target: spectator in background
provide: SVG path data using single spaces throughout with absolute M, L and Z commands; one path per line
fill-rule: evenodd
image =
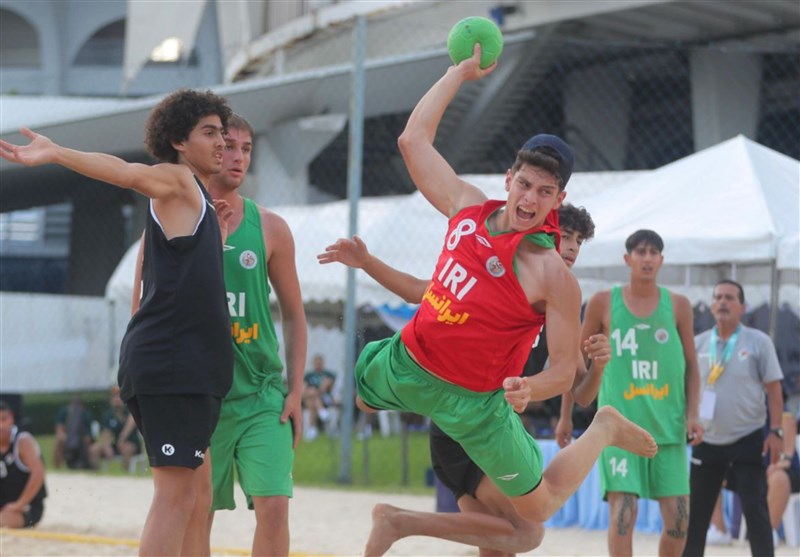
M 44 508 L 43 501 L 46 496 L 45 480 L 45 471 L 39 446 L 34 437 L 29 432 L 20 432 L 15 424 L 14 410 L 4 401 L 0 401 L 0 528 L 25 528 L 32 527 L 40 521 Z
M 86 408 L 82 400 L 76 396 L 66 405 L 60 409 L 56 417 L 55 426 L 55 443 L 53 460 L 55 468 L 61 468 L 64 463 L 71 469 L 90 469 L 89 454 L 89 448 L 92 443 L 91 427 L 92 417 Z
M 800 463 L 796 449 L 797 422 L 794 415 L 784 410 L 782 418 L 782 426 L 784 433 L 783 450 L 780 454 L 777 462 L 770 464 L 770 455 L 765 455 L 767 470 L 767 502 L 771 524 L 773 531 L 773 541 L 776 546 L 780 538 L 777 531 L 781 524 L 788 501 L 791 494 L 800 492 Z M 706 539 L 706 545 L 728 545 L 732 544 L 732 538 L 726 526 L 722 509 L 722 500 L 720 495 L 714 509 Z M 730 471 L 727 476 L 729 484 L 724 487 L 735 491 L 736 485 L 734 476 Z M 770 422 L 768 418 L 767 425 L 768 430 Z
M 308 427 L 306 431 L 306 440 L 313 440 L 318 434 L 319 428 L 329 421 L 330 417 L 329 408 L 336 404 L 333 392 L 337 377 L 335 373 L 325 368 L 324 357 L 320 354 L 315 354 L 312 361 L 312 369 L 306 372 L 304 377 L 303 406 L 308 412 Z
M 800 492 L 800 461 L 796 449 L 797 423 L 796 417 L 790 412 L 784 411 L 782 415 L 783 443 L 783 449 L 779 456 L 778 460 L 767 467 L 767 476 L 768 492 L 767 499 L 771 525 L 773 529 L 773 539 L 777 538 L 776 531 L 780 525 L 791 494 Z
M 704 441 L 693 448 L 690 481 L 691 492 L 688 533 L 684 555 L 692 557 L 704 555 L 708 526 L 724 477 L 742 487 L 739 493 L 749 534 L 751 553 L 760 557 L 775 555 L 767 499 L 767 478 L 763 456 L 768 451 L 770 464 L 777 464 L 784 447 L 784 431 L 781 425 L 783 402 L 780 382 L 783 376 L 772 341 L 764 332 L 741 325 L 741 318 L 745 311 L 745 299 L 742 285 L 727 279 L 719 282 L 714 286 L 711 309 L 717 325 L 695 337 L 703 392 L 699 415 L 706 426 Z M 770 418 L 768 434 L 763 434 L 768 412 L 763 396 L 766 389 Z
M 119 387 L 114 386 L 111 390 L 109 407 L 102 417 L 100 436 L 89 448 L 89 457 L 91 468 L 95 470 L 99 468 L 102 460 L 111 460 L 117 456 L 121 457 L 123 469 L 128 470 L 131 457 L 141 452 L 139 434 L 134 421 L 121 399 Z

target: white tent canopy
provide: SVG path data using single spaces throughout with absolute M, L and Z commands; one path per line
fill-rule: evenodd
M 748 302 L 754 307 L 771 301 L 773 294 L 771 284 L 776 277 L 780 285 L 779 297 L 800 314 L 800 283 L 799 224 L 800 162 L 740 136 L 652 171 L 636 172 L 575 173 L 567 188 L 567 201 L 588 208 L 597 226 L 595 239 L 585 244 L 575 270 L 581 281 L 584 300 L 599 290 L 628 279 L 623 260 L 625 238 L 640 227 L 656 230 L 665 240 L 665 264 L 658 281 L 688 296 L 693 304 L 709 301 L 709 287 L 722 277 L 734 278 L 746 285 Z M 359 233 L 373 253 L 399 269 L 420 277 L 429 276 L 440 251 L 447 222 L 418 192 L 411 195 L 362 199 L 359 204 Z M 319 205 L 280 207 L 274 209 L 286 219 L 295 237 L 298 272 L 305 304 L 323 304 L 343 302 L 346 290 L 346 268 L 340 265 L 319 265 L 315 257 L 330 243 L 347 235 L 349 208 L 347 200 Z M 107 296 L 125 307 L 129 304 L 136 249 L 134 245 L 121 262 L 107 286 Z M 378 285 L 363 272 L 357 272 L 357 305 L 398 305 L 401 300 Z M 503 175 L 472 175 L 463 178 L 483 189 L 490 198 L 505 198 Z
M 638 229 L 647 228 L 659 232 L 665 239 L 665 256 L 669 264 L 694 265 L 765 262 L 778 259 L 782 239 L 797 238 L 800 218 L 800 162 L 751 141 L 741 135 L 641 176 L 619 188 L 603 192 L 585 202 L 590 205 L 597 224 L 596 240 L 588 244 L 581 256 L 580 267 L 608 267 L 615 262 L 622 264 L 621 249 L 627 236 Z M 786 254 L 780 259 L 791 267 L 791 255 Z M 792 249 L 788 243 L 782 249 Z M 798 268 L 795 254 L 794 269 Z
M 358 232 L 373 253 L 399 269 L 420 277 L 430 277 L 441 248 L 446 227 L 446 219 L 427 202 L 419 192 L 408 195 L 362 199 L 359 204 Z M 346 200 L 316 205 L 277 207 L 273 209 L 286 220 L 295 238 L 297 268 L 305 304 L 321 304 L 341 302 L 346 298 L 346 268 L 340 264 L 320 265 L 315 257 L 337 239 L 348 235 L 349 205 Z M 583 200 L 592 197 L 599 192 L 619 187 L 643 174 L 642 172 L 604 172 L 600 173 L 575 173 L 569 183 L 567 199 L 577 205 L 584 205 Z M 136 255 L 138 248 L 138 241 L 126 253 L 108 283 L 105 295 L 123 309 L 129 307 Z M 364 273 L 360 271 L 357 275 L 357 305 L 395 305 L 401 302 L 400 298 L 386 291 Z M 500 199 L 505 197 L 504 175 L 472 175 L 463 178 L 484 190 L 490 198 Z
M 638 177 L 622 186 L 584 200 L 597 225 L 596 238 L 585 246 L 576 267 L 578 277 L 597 279 L 601 285 L 626 280 L 627 272 L 623 259 L 625 239 L 637 229 L 653 229 L 663 237 L 665 262 L 659 277 L 660 282 L 681 289 L 695 303 L 708 300 L 708 288 L 721 278 L 734 278 L 746 286 L 748 298 L 753 306 L 771 301 L 774 281 L 779 288 L 774 294 L 799 312 L 800 263 L 798 232 L 800 225 L 800 162 L 749 140 L 741 135 Z M 592 281 L 582 280 L 584 295 L 594 290 Z

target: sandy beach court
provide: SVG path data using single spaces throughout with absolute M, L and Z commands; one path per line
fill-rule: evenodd
M 6 530 L 0 532 L 0 553 L 3 557 L 32 556 L 88 556 L 137 555 L 137 541 L 152 494 L 152 482 L 149 477 L 104 477 L 87 474 L 66 474 L 50 473 L 47 479 L 49 493 L 44 518 L 36 528 L 18 533 Z M 368 535 L 372 505 L 381 502 L 422 511 L 432 511 L 435 507 L 434 497 L 305 488 L 297 488 L 290 504 L 291 554 L 298 556 L 322 555 L 339 556 L 360 555 Z M 212 534 L 213 555 L 248 555 L 255 524 L 253 513 L 247 510 L 242 496 L 237 491 L 237 510 L 217 513 Z M 605 531 L 550 528 L 542 545 L 530 555 L 587 556 L 606 555 Z M 430 538 L 415 537 L 402 540 L 394 545 L 387 555 L 406 556 L 469 556 L 478 554 L 472 547 Z M 657 555 L 658 536 L 650 534 L 636 534 L 633 551 L 639 556 Z M 731 547 L 707 547 L 707 556 L 749 556 L 749 546 L 735 542 Z M 797 550 L 781 545 L 776 555 L 797 555 Z

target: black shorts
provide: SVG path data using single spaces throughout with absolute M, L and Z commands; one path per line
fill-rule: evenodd
M 438 478 L 453 494 L 456 500 L 467 493 L 475 499 L 478 486 L 485 474 L 470 458 L 459 443 L 448 436 L 433 423 L 431 423 L 429 437 L 431 460 L 434 472 Z
M 204 454 L 210 443 L 211 436 L 217 424 L 220 415 L 221 399 L 211 395 L 189 394 L 170 394 L 168 395 L 136 395 L 126 403 L 143 437 L 151 467 L 166 466 L 175 466 L 196 469 L 203 463 Z
M 30 528 L 37 524 L 41 519 L 43 515 L 43 510 L 44 508 L 43 501 L 35 501 L 30 504 L 27 510 L 23 512 L 24 524 L 24 528 Z
M 785 470 L 789 477 L 791 489 L 791 493 L 800 493 L 800 472 L 795 468 L 790 468 Z

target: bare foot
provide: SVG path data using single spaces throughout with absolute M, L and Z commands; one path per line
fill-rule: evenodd
M 604 406 L 599 408 L 592 423 L 594 425 L 607 428 L 611 436 L 610 445 L 620 448 L 640 456 L 651 458 L 658 452 L 658 446 L 651 434 L 623 416 L 613 406 Z
M 368 540 L 364 552 L 364 557 L 379 557 L 383 555 L 391 548 L 392 544 L 400 538 L 399 534 L 392 524 L 392 518 L 402 510 L 387 504 L 376 504 L 372 511 L 372 526 Z

